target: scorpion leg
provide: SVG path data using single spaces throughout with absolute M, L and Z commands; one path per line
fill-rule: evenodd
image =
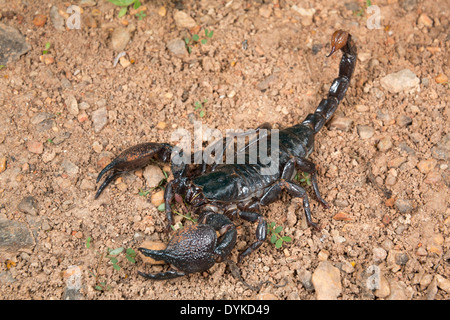
M 149 164 L 152 159 L 156 159 L 164 162 L 168 162 L 170 158 L 172 150 L 172 146 L 165 144 L 149 142 L 151 143 L 144 143 L 136 145 L 127 149 L 120 154 L 100 172 L 97 178 L 97 184 L 107 172 L 111 171 L 99 188 L 95 196 L 95 200 L 99 197 L 101 193 L 111 182 L 116 177 L 123 172 L 127 172 L 141 168 Z
M 294 157 L 289 160 L 285 166 L 282 176 L 282 179 L 291 180 L 287 177 L 292 177 L 294 170 L 292 169 L 296 168 L 301 171 L 307 173 L 311 175 L 311 182 L 315 195 L 318 200 L 325 208 L 329 208 L 329 206 L 325 200 L 321 196 L 318 185 L 317 180 L 317 171 L 316 167 L 314 163 L 304 158 L 300 158 Z
M 303 199 L 303 206 L 308 225 L 316 229 L 316 230 L 320 229 L 318 225 L 312 221 L 312 217 L 310 207 L 308 196 L 306 191 L 300 186 L 292 182 L 289 182 L 285 181 L 284 183 L 286 188 L 290 195 L 294 197 L 298 197 Z
M 253 212 L 239 212 L 239 216 L 245 220 L 252 222 L 259 221 L 256 230 L 256 238 L 257 240 L 253 243 L 240 254 L 238 258 L 238 263 L 241 263 L 244 258 L 252 252 L 259 248 L 264 242 L 267 236 L 267 223 L 260 213 Z
M 315 229 L 319 229 L 318 225 L 312 221 L 312 217 L 310 207 L 308 196 L 306 190 L 293 182 L 285 180 L 286 177 L 293 175 L 295 162 L 290 160 L 285 167 L 282 174 L 282 180 L 272 185 L 266 192 L 262 197 L 260 201 L 261 205 L 267 205 L 277 200 L 279 197 L 283 189 L 287 190 L 292 197 L 298 197 L 303 199 L 303 206 L 308 225 L 315 228 Z

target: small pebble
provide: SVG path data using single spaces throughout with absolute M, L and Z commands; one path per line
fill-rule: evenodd
M 275 295 L 271 293 L 267 292 L 261 292 L 256 295 L 256 300 L 279 300 L 279 298 Z
M 167 126 L 167 123 L 165 122 L 158 122 L 158 125 L 157 123 L 156 128 L 160 130 L 164 130 Z
M 105 107 L 104 107 L 97 110 L 92 113 L 92 119 L 94 130 L 96 133 L 100 132 L 107 123 L 108 121 L 107 115 L 107 111 Z
M 438 162 L 434 159 L 427 159 L 425 160 L 421 160 L 417 165 L 417 169 L 418 167 L 419 171 L 425 174 L 429 173 L 432 169 L 433 170 L 437 163 Z
M 349 131 L 353 123 L 353 119 L 342 117 L 335 116 L 330 123 L 330 128 L 335 128 L 341 130 L 345 132 Z
M 369 111 L 369 107 L 368 106 L 359 104 L 360 105 L 356 105 L 355 107 L 356 111 L 361 112 L 365 112 Z
M 270 17 L 272 13 L 272 9 L 268 5 L 264 5 L 260 7 L 259 12 L 260 16 L 265 17 L 263 18 L 268 18 Z
M 396 73 L 392 73 L 382 78 L 381 78 L 380 82 L 383 88 L 387 90 L 392 93 L 397 93 L 411 89 L 420 84 L 420 80 L 410 69 L 404 69 Z
M 316 295 L 316 300 L 336 300 L 342 291 L 342 286 L 340 277 L 340 273 L 339 269 L 333 266 L 331 262 L 327 261 L 321 261 L 318 266 L 312 275 L 312 282 L 315 289 Z
M 312 278 L 312 273 L 307 270 L 303 269 L 301 270 L 297 270 L 297 276 L 298 276 L 300 281 L 306 290 L 313 290 L 314 288 L 314 287 L 311 280 Z
M 412 124 L 412 119 L 409 117 L 405 115 L 401 115 L 397 117 L 396 121 L 399 126 L 404 127 L 405 127 Z
M 34 216 L 37 215 L 38 209 L 38 204 L 37 200 L 33 197 L 32 196 L 28 196 L 24 198 L 23 198 L 19 204 L 18 206 L 18 210 L 24 213 L 29 214 Z
M 166 244 L 162 242 L 145 240 L 145 241 L 141 243 L 139 247 L 140 247 L 151 250 L 164 250 L 167 246 Z M 143 254 L 139 251 L 137 251 L 139 256 L 140 256 L 144 263 L 147 263 L 153 265 L 161 265 L 166 263 L 165 261 L 161 260 L 156 260 L 150 257 L 148 257 Z
M 159 167 L 154 165 L 146 166 L 143 172 L 143 175 L 146 181 L 146 187 L 149 188 L 153 188 L 157 187 L 162 180 L 166 178 L 165 177 L 162 171 Z
M 403 157 L 396 157 L 396 158 L 389 160 L 387 164 L 389 168 L 397 168 L 401 166 L 402 164 L 406 162 L 407 158 Z
M 433 21 L 426 13 L 422 13 L 419 17 L 418 19 L 418 23 L 419 27 L 422 25 L 429 28 L 433 26 Z
M 411 212 L 414 208 L 412 201 L 404 199 L 398 199 L 395 201 L 395 205 L 398 210 L 402 213 L 406 213 Z
M 65 100 L 65 102 L 67 109 L 69 113 L 76 116 L 79 112 L 78 104 L 76 98 L 72 95 L 68 95 Z
M 390 293 L 390 288 L 388 280 L 383 276 L 380 276 L 380 281 L 379 281 L 377 289 L 373 292 L 374 295 L 379 298 L 386 298 Z
M 126 68 L 132 64 L 126 57 L 123 57 L 119 58 L 119 61 L 122 67 L 125 68 Z
M 164 190 L 160 190 L 152 195 L 151 199 L 151 203 L 156 207 L 157 207 L 164 203 Z
M 437 274 L 436 277 L 437 285 L 440 289 L 445 291 L 448 294 L 450 294 L 450 280 L 439 274 Z
M 97 141 L 94 141 L 93 145 L 92 146 L 93 150 L 97 153 L 99 153 L 103 150 L 103 146 Z
M 402 252 L 402 253 L 397 254 L 395 257 L 395 263 L 399 265 L 405 265 L 409 260 L 409 258 L 407 254 Z
M 339 221 L 351 221 L 352 219 L 352 218 L 348 213 L 344 212 L 340 212 L 333 216 L 333 219 Z
M 38 27 L 42 27 L 46 24 L 47 20 L 47 16 L 40 14 L 39 14 L 35 16 L 33 20 L 33 24 Z
M 375 263 L 379 263 L 385 260 L 387 256 L 387 251 L 380 247 L 377 247 L 372 249 L 372 253 L 373 259 Z
M 178 28 L 183 29 L 189 29 L 194 28 L 197 24 L 193 18 L 191 17 L 186 13 L 182 11 L 176 11 L 173 17 L 176 25 L 177 25 Z
M 77 175 L 79 171 L 79 167 L 77 166 L 72 162 L 67 159 L 64 159 L 61 163 L 61 168 L 70 176 L 75 176 Z
M 167 49 L 174 55 L 179 58 L 183 57 L 187 55 L 186 45 L 184 41 L 180 39 L 173 39 L 167 43 Z
M 392 148 L 393 144 L 392 145 L 392 141 L 390 137 L 384 137 L 378 142 L 377 146 L 378 150 L 382 152 L 385 152 Z
M 56 6 L 52 6 L 50 10 L 50 20 L 54 28 L 59 31 L 64 31 L 65 29 L 65 21 L 63 17 L 59 14 L 58 9 Z
M 0 157 L 0 173 L 6 170 L 6 164 L 7 162 L 6 157 L 2 157 L 1 159 Z
M 167 11 L 167 9 L 163 6 L 161 6 L 158 10 L 158 14 L 162 17 L 164 17 L 166 15 Z
M 448 78 L 444 73 L 443 75 L 442 73 L 438 75 L 435 79 L 436 83 L 440 84 L 444 84 L 449 82 Z
M 117 27 L 113 32 L 111 36 L 111 45 L 113 50 L 117 52 L 119 52 L 123 51 L 131 39 L 131 34 L 128 28 L 122 27 Z
M 38 141 L 28 141 L 27 144 L 27 148 L 29 152 L 37 154 L 42 154 L 44 149 L 43 143 Z
M 371 138 L 374 134 L 375 130 L 372 127 L 364 125 L 360 125 L 356 127 L 359 135 L 361 139 L 367 139 Z

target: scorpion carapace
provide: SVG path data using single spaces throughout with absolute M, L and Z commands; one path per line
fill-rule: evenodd
M 238 262 L 261 246 L 267 235 L 267 224 L 260 212 L 261 208 L 277 200 L 285 189 L 291 196 L 302 198 L 304 210 L 308 224 L 317 229 L 317 224 L 312 220 L 309 200 L 305 189 L 295 182 L 294 178 L 299 171 L 309 174 L 313 190 L 317 199 L 327 209 L 328 205 L 320 194 L 317 181 L 317 172 L 315 164 L 306 158 L 313 152 L 315 135 L 333 115 L 346 93 L 356 64 L 357 51 L 351 36 L 348 32 L 339 30 L 332 35 L 330 56 L 335 52 L 341 50 L 343 54 L 339 66 L 339 74 L 330 87 L 327 97 L 320 102 L 314 113 L 308 115 L 302 123 L 278 131 L 278 164 L 275 171 L 270 174 L 260 174 L 265 165 L 259 161 L 254 164 L 215 164 L 207 166 L 203 163 L 196 165 L 180 164 L 170 160 L 175 147 L 169 144 L 152 142 L 140 144 L 124 151 L 100 172 L 97 182 L 107 173 L 105 180 L 100 186 L 95 196 L 96 199 L 109 183 L 121 173 L 137 169 L 146 165 L 152 160 L 171 162 L 174 179 L 169 182 L 165 189 L 165 211 L 170 227 L 173 223 L 171 204 L 175 201 L 192 205 L 202 217 L 213 217 L 209 219 L 204 218 L 197 227 L 193 227 L 189 232 L 178 232 L 172 238 L 167 249 L 163 252 L 140 250 L 145 254 L 161 259 L 172 264 L 179 270 L 156 274 L 141 274 L 146 277 L 157 280 L 169 279 L 194 272 L 204 271 L 210 268 L 217 259 L 225 259 L 234 247 L 236 234 L 234 226 L 228 218 L 232 219 L 238 217 L 251 222 L 257 222 L 255 241 L 239 255 Z M 218 240 L 212 230 L 226 229 Z

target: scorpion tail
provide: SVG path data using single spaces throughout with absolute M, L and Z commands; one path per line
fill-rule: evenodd
M 346 31 L 338 30 L 332 35 L 331 44 L 331 51 L 328 57 L 332 55 L 335 51 L 341 50 L 343 53 L 339 68 L 339 75 L 333 82 L 329 90 L 328 97 L 320 102 L 314 114 L 309 114 L 303 122 L 303 124 L 311 126 L 316 134 L 333 115 L 337 108 L 337 107 L 344 97 L 349 86 L 351 78 L 355 68 L 357 55 L 357 49 L 353 42 L 350 34 Z

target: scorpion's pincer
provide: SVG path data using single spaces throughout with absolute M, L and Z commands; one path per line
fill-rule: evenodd
M 175 233 L 164 250 L 151 250 L 144 248 L 138 248 L 144 255 L 159 261 L 162 260 L 174 266 L 178 270 L 171 270 L 164 272 L 153 274 L 138 272 L 143 277 L 154 280 L 167 280 L 193 273 L 206 271 L 210 268 L 217 262 L 224 260 L 229 255 L 235 244 L 237 235 L 236 228 L 226 216 L 215 213 L 210 213 L 203 216 L 199 224 L 184 227 Z M 219 238 L 217 237 L 216 230 L 219 234 Z

